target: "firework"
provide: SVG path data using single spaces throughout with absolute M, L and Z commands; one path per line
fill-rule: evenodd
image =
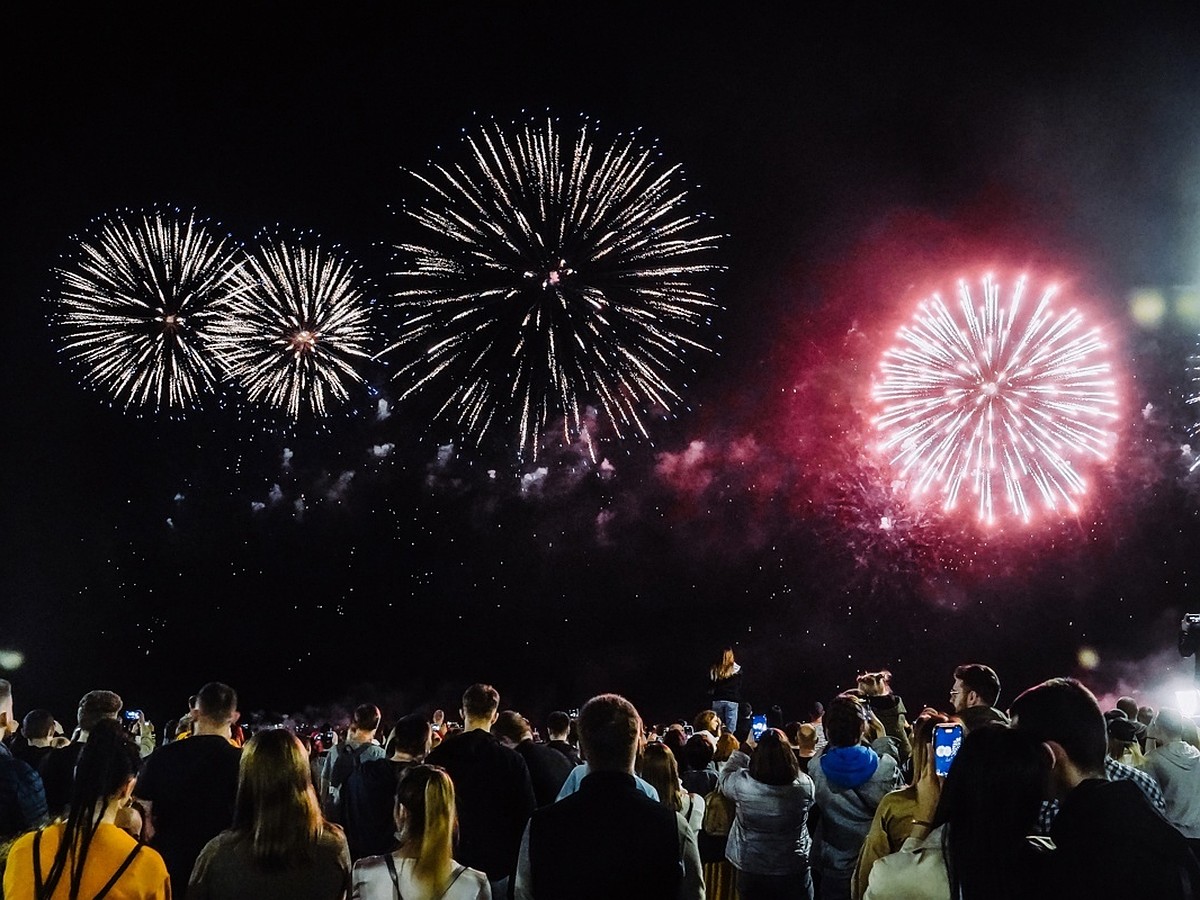
M 1018 279 L 1007 301 L 1001 300 L 1001 286 L 989 275 L 982 280 L 983 303 L 978 304 L 965 280 L 958 283 L 958 304 L 949 306 L 936 294 L 921 302 L 913 321 L 898 332 L 898 344 L 884 354 L 875 399 L 883 408 L 875 420 L 882 448 L 914 494 L 938 493 L 946 510 L 955 509 L 965 494 L 972 498 L 979 520 L 991 525 L 1004 513 L 1029 523 L 1036 509 L 1075 512 L 1088 486 L 1077 465 L 1107 459 L 1116 439 L 1111 429 L 1117 417 L 1117 399 L 1109 365 L 1104 359 L 1105 345 L 1097 330 L 1086 328 L 1082 314 L 1073 309 L 1059 316 L 1051 307 L 1058 289 L 1050 285 L 1034 303 L 1026 295 L 1026 278 Z
M 506 132 L 493 123 L 466 137 L 466 161 L 456 165 L 433 165 L 425 174 L 413 173 L 425 197 L 405 208 L 422 241 L 396 245 L 400 260 L 398 300 L 406 319 L 399 340 L 388 349 L 407 353 L 397 372 L 405 397 L 427 390 L 440 406 L 435 415 L 477 442 L 493 428 L 515 428 L 520 452 L 533 451 L 548 422 L 561 416 L 565 442 L 580 432 L 588 404 L 602 409 L 617 435 L 646 434 L 649 411 L 669 411 L 681 398 L 671 378 L 691 350 L 707 350 L 701 334 L 716 306 L 709 281 L 721 267 L 709 261 L 719 239 L 705 230 L 705 215 L 690 211 L 680 168 L 661 164 L 657 151 L 628 135 L 601 144 L 589 122 L 570 130 L 548 120 Z
M 1200 351 L 1190 359 L 1191 391 L 1186 403 L 1196 406 L 1198 417 L 1195 423 L 1191 426 L 1190 433 L 1191 437 L 1198 445 L 1194 452 L 1195 458 L 1189 471 L 1194 471 L 1200 468 Z
M 177 412 L 196 405 L 212 392 L 222 373 L 210 350 L 219 316 L 236 294 L 237 250 L 227 238 L 216 238 L 193 214 L 184 219 L 157 210 L 145 213 L 127 213 L 102 220 L 94 233 L 81 239 L 77 250 L 57 272 L 59 284 L 51 317 L 64 333 L 63 352 L 80 367 L 84 381 L 107 392 L 126 409 L 136 407 Z
M 221 333 L 214 347 L 251 402 L 270 407 L 295 420 L 305 414 L 327 416 L 332 406 L 349 398 L 348 386 L 362 380 L 355 363 L 370 356 L 372 306 L 358 279 L 355 267 L 337 254 L 293 240 L 268 237 L 256 251 L 248 255 L 238 277 L 239 287 L 235 300 L 221 318 Z

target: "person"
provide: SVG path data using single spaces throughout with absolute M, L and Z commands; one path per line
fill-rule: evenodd
M 884 727 L 885 734 L 895 742 L 897 748 L 899 761 L 903 764 L 911 755 L 911 746 L 909 734 L 910 727 L 906 719 L 907 711 L 901 697 L 893 692 L 891 684 L 892 674 L 887 670 L 860 674 L 857 678 L 857 687 L 867 701 L 872 711 Z
M 954 679 L 950 695 L 954 716 L 963 723 L 964 734 L 969 734 L 972 729 L 996 722 L 1008 724 L 1008 717 L 995 706 L 1000 696 L 1000 682 L 995 670 L 983 664 L 972 663 L 958 666 L 954 672 Z
M 55 721 L 52 711 L 37 708 L 27 713 L 21 721 L 21 734 L 24 740 L 19 747 L 14 743 L 10 748 L 15 756 L 25 762 L 33 769 L 39 769 L 41 764 L 54 748 L 54 735 Z
M 307 756 L 298 738 L 284 728 L 259 731 L 241 751 L 235 810 L 231 826 L 207 842 L 198 855 L 188 883 L 189 900 L 250 900 L 265 897 L 286 897 L 292 900 L 341 900 L 349 887 L 350 854 L 341 828 L 323 819 L 310 776 Z M 185 743 L 195 743 L 195 735 Z
M 710 692 L 712 709 L 721 719 L 728 732 L 736 732 L 742 695 L 741 685 L 742 677 L 742 667 L 735 661 L 733 648 L 725 647 L 722 651 L 720 659 L 710 669 Z
M 206 843 L 229 826 L 234 814 L 241 752 L 230 740 L 230 727 L 237 715 L 237 696 L 232 687 L 212 681 L 198 692 L 190 737 L 161 746 L 147 760 L 134 794 L 145 812 L 149 844 L 162 854 L 171 876 L 173 893 L 176 898 L 188 895 L 188 881 L 196 858 Z
M 516 751 L 525 762 L 528 768 L 537 807 L 542 807 L 556 801 L 559 792 L 574 767 L 563 754 L 534 741 L 529 722 L 516 711 L 507 710 L 499 713 L 492 730 L 502 745 Z
M 813 780 L 801 772 L 794 752 L 782 731 L 769 728 L 756 743 L 752 736 L 745 742 L 754 755 L 748 756 L 740 750 L 733 753 L 718 782 L 718 792 L 735 803 L 735 815 L 727 842 L 726 856 L 737 872 L 737 892 L 742 899 L 813 897 L 813 883 L 810 865 L 811 842 L 807 826 L 808 813 L 816 795 Z
M 168 871 L 159 853 L 143 845 L 116 825 L 117 813 L 130 802 L 141 760 L 138 748 L 117 722 L 105 719 L 89 729 L 88 741 L 81 747 L 72 783 L 68 818 L 22 836 L 12 847 L 4 875 L 4 896 L 9 900 L 73 900 L 107 895 L 115 900 L 168 900 L 171 896 Z
M 685 790 L 703 797 L 715 790 L 718 777 L 717 767 L 714 763 L 716 740 L 708 731 L 693 734 L 684 745 L 681 758 L 682 768 L 680 776 Z
M 391 852 L 395 845 L 395 796 L 398 783 L 405 772 L 421 763 L 432 749 L 432 727 L 424 716 L 413 714 L 401 718 L 394 725 L 387 742 L 389 757 L 363 763 L 360 771 L 351 775 L 344 786 L 347 802 L 344 826 L 352 860 Z
M 123 706 L 122 700 L 118 694 L 105 690 L 93 690 L 82 696 L 77 709 L 77 727 L 68 745 L 54 749 L 42 762 L 39 770 L 45 787 L 47 806 L 51 818 L 65 815 L 71 797 L 74 774 L 78 759 L 92 729 L 101 721 L 106 719 L 117 720 Z
M 352 900 L 394 900 L 398 897 L 408 900 L 489 900 L 492 894 L 485 874 L 453 860 L 453 836 L 456 829 L 455 794 L 453 782 L 445 770 L 430 765 L 415 765 L 406 771 L 397 785 L 394 809 L 395 826 L 399 829 L 400 847 L 389 855 L 375 855 L 355 862 L 352 874 Z
M 918 785 L 922 779 L 929 780 L 935 773 L 932 743 L 936 726 L 950 721 L 947 717 L 931 709 L 925 709 L 914 724 L 912 746 L 912 785 L 889 792 L 883 797 L 878 806 L 859 855 L 851 887 L 851 895 L 854 900 L 861 900 L 866 889 L 871 868 L 877 860 L 899 851 L 912 832 L 918 797 Z
M 508 894 L 508 882 L 515 870 L 522 833 L 536 803 L 528 767 L 519 753 L 501 744 L 491 730 L 498 716 L 499 694 L 490 684 L 474 684 L 465 691 L 462 700 L 463 731 L 446 737 L 427 757 L 427 763 L 445 768 L 455 783 L 460 830 L 460 841 L 457 855 L 462 863 L 486 873 L 494 896 L 503 897 Z
M 1122 709 L 1114 709 L 1105 713 L 1108 741 L 1107 755 L 1110 759 L 1139 770 L 1144 768 L 1146 759 L 1142 752 L 1140 743 L 1147 729 L 1140 723 L 1129 719 Z
M 996 900 L 1050 898 L 1044 871 L 1047 862 L 1039 843 L 1028 838 L 1036 823 L 1043 789 L 1052 760 L 1036 738 L 1000 724 L 978 728 L 966 736 L 942 788 L 932 767 L 926 766 L 918 780 L 913 829 L 900 851 L 878 859 L 871 868 L 863 900 L 888 900 L 899 897 L 921 900 Z M 1086 896 L 1072 893 L 1061 896 Z
M 1184 740 L 1184 720 L 1179 710 L 1163 706 L 1158 712 L 1149 730 L 1149 736 L 1157 744 L 1146 758 L 1145 771 L 1154 778 L 1162 790 L 1165 800 L 1165 816 L 1189 841 L 1195 851 L 1200 851 L 1200 751 Z
M 681 813 L 695 835 L 699 834 L 705 806 L 704 796 L 690 791 L 683 787 L 675 757 L 669 749 L 659 741 L 646 746 L 642 758 L 642 777 L 657 790 L 660 802 L 668 808 Z
M 29 764 L 16 758 L 2 740 L 16 731 L 18 723 L 15 713 L 12 686 L 9 681 L 0 678 L 0 847 L 11 839 L 41 825 L 47 819 L 47 807 L 42 778 Z
M 702 732 L 706 732 L 712 735 L 714 740 L 720 736 L 723 723 L 721 717 L 713 710 L 709 709 L 699 712 L 693 722 L 693 736 Z
M 1183 836 L 1158 813 L 1135 784 L 1127 780 L 1109 781 L 1105 776 L 1106 724 L 1095 698 L 1085 686 L 1073 678 L 1054 678 L 1026 690 L 1014 700 L 1010 710 L 1015 727 L 1044 743 L 1054 760 L 1048 787 L 1061 806 L 1049 833 L 1056 848 L 1051 856 L 1050 885 L 1062 896 L 1109 896 L 1134 895 L 1174 900 L 1200 895 L 1200 866 Z M 1096 856 L 1105 847 L 1120 849 L 1121 866 L 1105 866 Z
M 347 778 L 365 762 L 385 758 L 385 751 L 375 738 L 381 719 L 381 713 L 377 706 L 370 704 L 362 704 L 355 708 L 345 741 L 333 745 L 323 759 L 318 794 L 324 814 L 332 821 L 344 824 L 345 817 L 341 801 L 341 789 Z
M 723 770 L 732 754 L 739 749 L 740 744 L 736 737 L 730 732 L 724 732 L 718 740 L 714 755 L 713 762 L 719 773 Z
M 639 792 L 633 779 L 633 768 L 642 734 L 642 720 L 630 701 L 616 694 L 603 694 L 589 700 L 581 710 L 578 725 L 580 743 L 590 770 L 577 792 L 533 814 L 522 838 L 515 888 L 516 900 L 610 900 L 615 897 L 645 897 L 701 900 L 704 888 L 694 834 L 680 815 Z
M 827 744 L 810 762 L 808 772 L 814 784 L 816 802 L 821 812 L 821 841 L 817 858 L 820 875 L 820 897 L 824 900 L 848 900 L 859 853 L 880 802 L 887 793 L 900 786 L 900 771 L 893 744 L 883 733 L 865 703 L 852 695 L 842 694 L 832 700 L 825 709 L 823 721 Z M 864 743 L 869 724 L 881 733 L 872 747 Z
M 571 763 L 573 767 L 580 765 L 582 761 L 576 748 L 570 741 L 571 726 L 572 722 L 570 717 L 566 712 L 554 711 L 547 716 L 546 723 L 548 741 L 547 746 L 564 755 Z

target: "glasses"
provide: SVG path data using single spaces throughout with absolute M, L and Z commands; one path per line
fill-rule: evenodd
M 961 690 L 953 690 L 949 693 L 951 697 L 957 696 L 963 693 Z

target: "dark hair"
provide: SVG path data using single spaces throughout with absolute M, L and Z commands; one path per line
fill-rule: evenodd
M 0 678 L 0 702 L 11 699 L 12 695 L 12 685 L 8 680 Z
M 38 900 L 46 900 L 55 894 L 59 883 L 65 874 L 69 878 L 69 900 L 78 899 L 90 844 L 99 826 L 101 814 L 107 800 L 119 791 L 140 769 L 140 759 L 137 747 L 118 722 L 111 719 L 100 719 L 90 731 L 88 741 L 83 745 L 76 764 L 68 817 L 57 849 Z
M 508 739 L 515 743 L 519 743 L 527 737 L 531 736 L 530 727 L 528 723 L 520 713 L 510 710 L 505 710 L 499 714 L 492 728 L 492 733 L 499 737 Z
M 462 707 L 464 714 L 468 717 L 476 719 L 489 719 L 499 709 L 499 695 L 495 688 L 488 684 L 477 683 L 469 687 L 464 693 L 462 700 Z
M 366 732 L 374 732 L 379 728 L 381 713 L 378 707 L 372 704 L 363 704 L 356 707 L 353 714 L 352 725 L 356 730 Z
M 632 760 L 641 732 L 641 719 L 635 707 L 625 698 L 616 694 L 601 694 L 589 700 L 581 710 L 578 720 L 579 740 L 589 768 L 593 770 L 625 771 Z
M 661 742 L 669 748 L 674 755 L 678 758 L 682 757 L 688 737 L 683 729 L 678 727 L 669 727 L 661 736 Z
M 195 708 L 201 717 L 214 722 L 230 722 L 237 708 L 238 700 L 235 690 L 224 683 L 212 682 L 203 686 L 197 694 Z
M 1018 728 L 1029 733 L 1040 741 L 1052 741 L 1060 745 L 1070 760 L 1087 774 L 1099 774 L 1103 769 L 1107 746 L 1107 730 L 1105 721 L 1095 696 L 1075 678 L 1054 678 L 1028 689 L 1013 701 L 1011 713 Z
M 388 751 L 390 755 L 398 751 L 403 752 L 411 756 L 423 756 L 427 751 L 431 735 L 431 726 L 424 716 L 410 714 L 399 719 L 394 725 L 388 740 Z
M 51 736 L 54 730 L 54 724 L 55 720 L 52 712 L 42 709 L 36 709 L 27 713 L 22 722 L 22 731 L 27 739 L 43 739 Z
M 841 694 L 831 700 L 826 708 L 823 718 L 823 726 L 828 743 L 835 747 L 855 746 L 861 741 L 864 725 L 867 720 L 865 713 L 865 705 L 857 697 L 850 694 Z
M 959 680 L 967 691 L 973 691 L 984 701 L 987 706 L 994 706 L 999 699 L 1001 686 L 996 672 L 991 668 L 982 664 L 966 664 L 956 667 L 954 677 Z
M 77 712 L 77 723 L 82 730 L 90 732 L 99 722 L 105 719 L 115 719 L 122 709 L 123 704 L 120 696 L 113 692 L 105 690 L 95 690 L 88 693 L 80 700 Z
M 763 784 L 779 786 L 794 784 L 800 773 L 799 766 L 796 756 L 782 731 L 772 728 L 764 732 L 759 740 L 750 760 L 749 773 L 751 777 Z
M 973 730 L 965 739 L 943 786 L 934 824 L 946 824 L 943 841 L 945 863 L 951 888 L 950 896 L 974 900 L 1003 900 L 1030 895 L 1033 852 L 1025 837 L 1035 832 L 1045 783 L 1051 767 L 1051 759 L 1034 735 L 996 723 Z
M 546 725 L 548 734 L 560 734 L 569 733 L 571 723 L 571 719 L 567 713 L 560 711 L 553 711 L 546 717 Z
M 687 769 L 698 771 L 703 770 L 712 763 L 715 753 L 715 747 L 709 740 L 699 734 L 695 734 L 684 744 L 682 761 Z

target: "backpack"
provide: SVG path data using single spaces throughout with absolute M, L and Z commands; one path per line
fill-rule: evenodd
M 330 783 L 333 811 L 332 817 L 335 822 L 343 825 L 369 802 L 366 798 L 362 776 L 363 756 L 373 745 L 368 743 L 352 747 L 346 747 L 340 751 L 330 772 Z
M 730 830 L 734 819 L 735 804 L 716 789 L 705 795 L 705 808 L 700 833 L 696 836 L 699 853 L 702 863 L 712 863 L 725 861 L 725 850 Z

